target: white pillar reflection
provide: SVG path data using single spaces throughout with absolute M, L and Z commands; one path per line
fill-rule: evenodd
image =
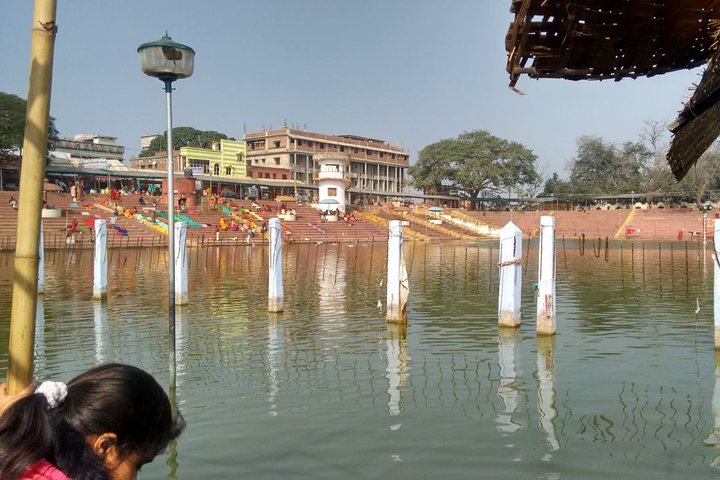
M 270 313 L 268 321 L 267 361 L 267 373 L 269 386 L 267 396 L 267 400 L 269 404 L 269 413 L 272 417 L 278 415 L 276 398 L 279 391 L 279 381 L 278 376 L 280 361 L 279 357 L 284 346 L 284 341 L 280 325 L 281 315 L 274 313 Z
M 107 313 L 106 304 L 98 302 L 93 302 L 93 319 L 94 335 L 95 357 L 97 363 L 103 363 L 107 361 L 107 341 L 108 337 L 107 326 L 108 317 Z
M 175 385 L 178 389 L 182 384 L 187 371 L 188 345 L 189 328 L 188 325 L 188 308 L 178 305 L 176 309 L 175 350 Z
M 400 415 L 404 409 L 403 398 L 404 387 L 409 376 L 409 364 L 410 358 L 408 354 L 406 337 L 407 333 L 407 328 L 405 324 L 389 323 L 387 326 L 387 349 L 386 353 L 387 359 L 386 377 L 388 381 L 388 411 L 391 416 Z
M 497 392 L 501 399 L 503 404 L 504 410 L 496 416 L 497 428 L 499 431 L 511 433 L 516 431 L 522 427 L 512 419 L 519 405 L 519 393 L 516 386 L 516 382 L 518 375 L 516 367 L 516 360 L 519 360 L 519 353 L 517 347 L 519 331 L 515 329 L 500 329 L 498 334 L 499 348 L 498 352 L 500 373 L 500 380 Z
M 555 405 L 555 399 L 556 395 L 554 385 L 554 349 L 555 337 L 538 336 L 537 339 L 537 349 L 538 401 L 539 421 L 540 427 L 544 433 L 551 451 L 557 451 L 560 447 L 555 430 L 554 420 L 558 415 Z
M 702 442 L 706 445 L 716 447 L 720 447 L 720 351 L 715 350 L 715 379 L 711 407 L 711 411 L 713 419 L 713 427 L 707 438 Z M 720 457 L 718 457 L 715 462 L 720 462 Z

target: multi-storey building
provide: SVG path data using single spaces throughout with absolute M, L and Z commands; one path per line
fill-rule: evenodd
M 83 134 L 75 135 L 72 140 L 66 139 L 61 139 L 52 141 L 52 151 L 56 154 L 64 154 L 65 157 L 75 161 L 79 166 L 83 166 L 85 160 L 96 159 L 104 159 L 113 160 L 122 163 L 124 159 L 124 147 L 115 144 L 116 138 L 107 136 Z
M 181 174 L 188 168 L 201 169 L 196 175 L 210 175 L 216 177 L 243 178 L 247 177 L 247 171 L 245 157 L 245 143 L 232 140 L 222 139 L 213 143 L 212 148 L 183 147 L 173 152 L 174 172 Z M 142 170 L 147 169 L 166 171 L 167 152 L 157 152 L 155 156 L 133 158 L 130 162 L 133 168 Z
M 249 177 L 260 179 L 292 180 L 300 186 L 317 186 L 317 176 L 319 168 L 313 156 L 319 153 L 330 153 L 347 154 L 350 158 L 349 173 L 350 179 L 349 202 L 359 199 L 385 199 L 402 194 L 404 184 L 405 172 L 409 165 L 409 153 L 401 147 L 392 145 L 380 140 L 351 135 L 328 135 L 287 128 L 276 130 L 245 134 Z

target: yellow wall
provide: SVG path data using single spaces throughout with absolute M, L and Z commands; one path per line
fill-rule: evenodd
M 227 166 L 232 168 L 232 177 L 246 177 L 247 173 L 245 160 L 246 150 L 245 142 L 241 142 L 232 140 L 220 140 L 220 149 L 216 150 L 193 147 L 182 147 L 179 152 L 184 159 L 186 169 L 191 166 L 193 160 L 205 160 L 209 162 L 210 174 L 213 174 L 213 167 L 216 163 L 220 166 L 219 176 L 225 176 L 225 170 Z

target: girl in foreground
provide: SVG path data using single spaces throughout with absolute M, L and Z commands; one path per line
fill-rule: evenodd
M 170 402 L 162 388 L 151 375 L 135 367 L 118 364 L 107 364 L 92 369 L 71 380 L 67 385 L 54 382 L 43 382 L 33 392 L 12 400 L 0 417 L 0 480 L 135 480 L 141 466 L 149 462 L 180 434 L 184 426 L 182 418 L 173 419 Z

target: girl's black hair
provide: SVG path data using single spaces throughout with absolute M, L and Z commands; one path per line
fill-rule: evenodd
M 106 364 L 87 371 L 69 382 L 67 396 L 61 404 L 51 409 L 43 395 L 34 394 L 18 400 L 0 417 L 0 480 L 15 480 L 20 478 L 25 470 L 40 459 L 46 459 L 74 480 L 103 480 L 108 478 L 100 459 L 92 451 L 87 441 L 89 436 L 113 433 L 117 436 L 117 447 L 122 456 L 137 453 L 148 461 L 159 453 L 182 432 L 185 423 L 179 413 L 173 418 L 170 401 L 162 388 L 151 375 L 136 367 L 119 364 Z

